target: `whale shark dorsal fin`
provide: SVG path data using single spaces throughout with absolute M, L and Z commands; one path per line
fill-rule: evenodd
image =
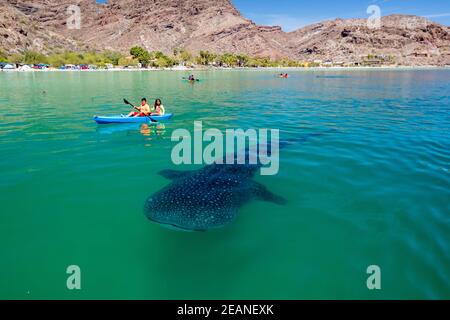
M 169 170 L 163 170 L 159 172 L 159 175 L 169 180 L 174 180 L 179 179 L 185 177 L 191 173 L 192 172 L 187 171 Z
M 255 182 L 254 188 L 254 192 L 257 198 L 261 200 L 274 203 L 280 205 L 285 205 L 287 202 L 284 198 L 275 194 L 270 191 L 263 185 Z

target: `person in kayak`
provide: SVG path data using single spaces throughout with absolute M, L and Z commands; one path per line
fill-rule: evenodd
M 151 114 L 151 110 L 149 104 L 148 106 L 147 100 L 146 98 L 142 98 L 141 102 L 141 106 L 139 107 L 134 106 L 134 108 L 138 111 L 133 111 L 128 114 L 128 117 L 143 117 L 148 116 Z
M 156 99 L 153 107 L 151 111 L 151 115 L 156 116 L 164 116 L 165 114 L 165 109 L 162 103 L 161 99 Z

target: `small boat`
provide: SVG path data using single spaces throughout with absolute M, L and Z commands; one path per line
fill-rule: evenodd
M 173 114 L 167 114 L 163 116 L 159 116 L 137 117 L 128 117 L 124 115 L 108 116 L 96 116 L 92 119 L 98 124 L 102 124 L 123 123 L 139 123 L 154 122 L 154 121 L 158 122 L 170 120 L 173 116 Z
M 194 79 L 182 78 L 183 81 L 186 81 L 192 83 L 196 82 L 200 82 L 202 80 L 198 79 Z

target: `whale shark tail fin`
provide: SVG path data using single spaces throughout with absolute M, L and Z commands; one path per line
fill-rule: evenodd
M 280 205 L 284 205 L 288 202 L 284 198 L 273 193 L 267 189 L 264 185 L 257 183 L 255 183 L 254 190 L 254 192 L 257 198 L 263 201 L 270 202 Z

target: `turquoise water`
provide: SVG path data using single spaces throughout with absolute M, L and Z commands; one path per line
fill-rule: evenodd
M 199 298 L 260 299 L 377 299 L 450 298 L 450 74 L 449 70 L 385 71 L 293 71 L 289 79 L 275 78 L 276 71 L 222 71 L 197 73 L 204 81 L 193 85 L 179 80 L 186 74 L 177 72 L 0 73 L 0 298 L 50 299 L 195 299 Z M 174 166 L 169 158 L 174 143 L 169 140 L 174 129 L 182 128 L 193 130 L 193 120 L 203 120 L 204 126 L 223 130 L 230 128 L 263 128 L 280 129 L 282 139 L 300 138 L 310 134 L 323 133 L 282 150 L 280 173 L 275 176 L 257 176 L 256 180 L 288 200 L 285 206 L 253 200 L 242 207 L 236 221 L 226 228 L 205 233 L 186 233 L 169 230 L 148 221 L 142 212 L 145 199 L 168 184 L 157 172 Z M 124 97 L 137 102 L 143 96 L 152 99 L 160 96 L 168 111 L 175 113 L 175 118 L 163 126 L 96 126 L 91 116 L 126 113 L 130 110 L 120 102 Z M 77 264 L 81 269 L 81 291 L 69 291 L 66 287 L 66 267 Z M 366 286 L 368 265 L 380 265 L 382 290 L 370 292 Z

